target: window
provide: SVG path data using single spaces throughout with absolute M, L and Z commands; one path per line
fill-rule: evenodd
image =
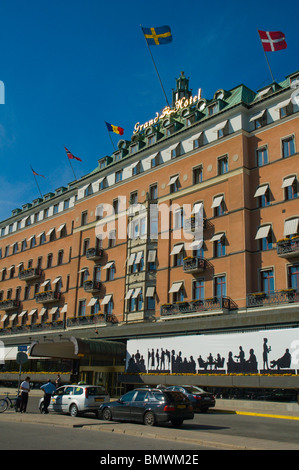
M 182 208 L 178 208 L 174 213 L 174 229 L 179 229 L 183 228 L 184 224 L 184 209 Z
M 115 175 L 115 183 L 121 182 L 122 180 L 123 174 L 123 170 L 120 170 L 116 172 Z
M 151 185 L 149 189 L 150 197 L 151 200 L 155 200 L 158 199 L 158 185 L 156 184 L 152 184 L 154 185 Z
M 80 272 L 81 276 L 80 277 L 80 287 L 83 287 L 84 286 L 84 282 L 88 280 L 89 272 L 87 268 L 83 268 Z
M 268 236 L 264 237 L 260 239 L 260 250 L 265 251 L 269 250 L 273 248 L 273 235 L 272 230 L 269 230 Z
M 116 244 L 116 230 L 111 230 L 108 235 L 108 248 L 111 248 L 115 246 Z
M 81 213 L 81 225 L 83 226 L 87 224 L 87 221 L 88 213 L 89 212 L 85 211 Z
M 59 204 L 55 204 L 53 207 L 53 214 L 57 214 L 59 210 Z
M 114 280 L 115 274 L 115 267 L 114 262 L 110 262 L 108 267 L 107 268 L 106 277 L 106 281 L 109 281 Z
M 224 234 L 221 238 L 215 241 L 214 242 L 214 257 L 221 257 L 226 255 L 226 250 L 225 237 Z
M 105 314 L 110 315 L 112 315 L 113 311 L 113 301 L 112 296 L 111 296 L 108 302 L 104 306 L 104 310 Z
M 108 187 L 107 179 L 105 176 L 100 182 L 99 186 L 99 190 L 102 190 Z
M 154 134 L 149 136 L 148 137 L 148 145 L 154 144 L 156 142 L 157 138 L 156 134 Z
M 259 195 L 258 198 L 258 207 L 262 208 L 267 206 L 270 205 L 270 191 L 269 186 L 265 187 L 264 185 L 264 193 Z
M 282 140 L 282 157 L 285 158 L 286 158 L 294 154 L 295 154 L 295 141 L 294 136 L 291 136 Z
M 114 213 L 115 215 L 119 213 L 119 199 L 117 198 L 118 199 L 114 199 L 113 202 L 113 207 Z
M 4 281 L 6 276 L 6 269 L 5 267 L 2 271 L 2 274 L 1 281 Z
M 220 175 L 224 174 L 228 172 L 228 158 L 227 156 L 223 156 L 218 159 L 218 175 Z
M 202 279 L 197 279 L 193 281 L 192 286 L 192 299 L 195 300 L 200 300 L 204 299 L 204 280 Z
M 79 300 L 78 316 L 85 316 L 86 312 L 86 299 L 82 299 L 84 300 Z
M 288 287 L 291 288 L 295 289 L 298 293 L 299 289 L 299 264 L 295 264 L 297 265 L 289 266 L 288 271 Z
M 192 172 L 193 176 L 193 184 L 197 184 L 202 182 L 203 180 L 203 175 L 202 166 L 197 166 L 199 167 L 193 168 Z
M 12 233 L 13 231 L 13 224 L 10 224 L 9 227 L 9 233 Z
M 298 183 L 295 175 L 284 179 L 283 182 L 282 188 L 284 188 L 284 194 L 285 200 L 290 200 L 298 197 Z
M 180 184 L 179 179 L 179 175 L 176 175 L 171 177 L 169 182 L 168 185 L 169 187 L 170 185 L 170 192 L 173 193 L 177 192 L 179 190 Z
M 27 246 L 27 243 L 25 238 L 21 243 L 21 251 L 25 251 Z
M 216 297 L 222 297 L 226 296 L 226 276 L 224 275 L 219 276 L 215 277 L 214 282 L 214 293 Z
M 219 104 L 215 103 L 214 104 L 208 107 L 208 115 L 211 116 L 217 112 L 218 110 L 218 105 Z
M 264 147 L 260 149 L 257 149 L 256 153 L 257 155 L 257 166 L 260 167 L 265 165 L 269 163 L 268 158 L 268 151 L 267 147 Z
M 101 266 L 96 266 L 94 267 L 93 278 L 95 282 L 100 282 L 101 280 Z
M 137 204 L 138 202 L 138 191 L 133 191 L 135 192 L 131 192 L 130 197 L 130 204 Z
M 24 299 L 25 301 L 29 299 L 30 293 L 30 287 L 32 286 L 27 285 L 26 287 L 25 285 L 24 294 Z
M 138 151 L 138 143 L 135 144 L 130 147 L 131 154 L 137 153 Z
M 216 196 L 213 201 L 212 207 L 214 210 L 214 217 L 220 216 L 224 214 L 225 213 L 225 209 L 224 196 L 222 195 L 220 196 Z
M 177 157 L 181 155 L 182 153 L 181 154 L 182 148 L 180 143 L 176 145 L 171 151 L 171 157 L 172 159 Z
M 85 195 L 85 197 L 90 195 L 93 194 L 92 184 L 89 184 L 85 190 L 84 197 Z
M 52 267 L 53 258 L 53 254 L 51 252 L 49 255 L 48 253 L 47 262 L 47 266 L 45 267 L 50 268 Z
M 161 156 L 159 151 L 151 160 L 151 168 L 153 168 L 157 166 L 161 163 Z
M 178 291 L 173 293 L 173 302 L 180 302 L 184 301 L 185 297 L 185 291 L 183 286 L 182 285 Z
M 271 269 L 267 270 L 261 271 L 261 291 L 266 293 L 270 293 L 274 291 L 274 274 L 273 269 Z
M 44 232 L 43 232 L 40 237 L 40 245 L 44 244 L 46 240 L 46 237 Z
M 64 202 L 63 208 L 64 210 L 69 209 L 70 205 L 70 199 L 66 199 Z
M 193 149 L 196 149 L 202 146 L 203 144 L 203 135 L 202 131 L 199 135 L 195 136 L 194 140 L 193 141 Z
M 89 247 L 90 239 L 85 239 L 83 243 L 83 256 L 86 256 L 87 251 Z
M 44 218 L 48 218 L 49 214 L 49 208 L 45 208 L 47 209 L 44 209 Z
M 9 255 L 9 250 L 10 246 L 8 244 L 5 248 L 5 257 L 8 257 Z
M 31 239 L 30 246 L 30 248 L 32 248 L 36 246 L 36 239 L 34 235 Z
M 64 250 L 60 250 L 58 253 L 57 265 L 61 265 L 63 262 L 63 258 Z
M 15 243 L 13 246 L 13 254 L 16 254 L 18 251 L 18 243 Z

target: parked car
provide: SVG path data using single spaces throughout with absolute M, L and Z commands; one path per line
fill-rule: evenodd
M 102 403 L 110 400 L 110 396 L 103 386 L 85 385 L 68 385 L 60 387 L 53 393 L 48 410 L 61 413 L 68 413 L 74 416 L 88 412 L 94 412 L 98 416 L 99 409 Z M 44 398 L 41 398 L 39 405 L 39 409 L 42 414 L 43 411 L 43 406 Z
M 173 386 L 167 387 L 167 390 L 178 391 L 185 394 L 191 402 L 195 411 L 206 412 L 210 408 L 215 406 L 216 401 L 214 395 L 206 391 L 199 387 L 191 385 L 192 386 L 186 385 L 181 386 Z
M 100 409 L 103 420 L 120 420 L 144 423 L 145 425 L 152 426 L 161 423 L 170 421 L 175 426 L 180 426 L 184 420 L 193 419 L 194 413 L 192 406 L 188 398 L 183 393 L 175 391 L 154 389 L 145 389 L 140 388 L 131 391 L 122 396 L 119 400 L 102 404 Z

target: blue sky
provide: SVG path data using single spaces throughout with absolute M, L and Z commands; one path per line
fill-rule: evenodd
M 288 46 L 286 50 L 267 54 L 274 77 L 278 82 L 299 69 L 298 20 L 299 6 L 292 1 L 286 9 L 280 0 L 243 2 L 229 1 L 201 2 L 197 0 L 134 0 L 105 2 L 100 0 L 2 0 L 0 4 L 0 78 L 5 84 L 5 104 L 0 104 L 0 221 L 9 218 L 12 210 L 36 198 L 39 194 L 30 166 L 46 178 L 37 177 L 41 192 L 45 194 L 74 180 L 74 176 L 64 150 L 64 146 L 83 160 L 71 162 L 78 179 L 96 168 L 98 159 L 114 152 L 104 121 L 123 127 L 125 131 L 124 138 L 130 140 L 135 123 L 148 121 L 165 106 L 165 99 L 140 27 L 170 25 L 173 36 L 173 43 L 151 49 L 169 101 L 177 77 L 184 71 L 195 94 L 200 87 L 204 98 L 210 99 L 218 88 L 230 89 L 242 83 L 255 90 L 271 83 L 271 78 L 256 29 L 285 32 Z M 115 145 L 120 138 L 115 134 L 110 134 Z

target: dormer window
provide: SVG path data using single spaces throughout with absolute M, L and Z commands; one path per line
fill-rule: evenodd
M 130 153 L 133 154 L 138 152 L 138 143 L 136 143 L 130 147 Z
M 211 116 L 218 112 L 218 105 L 219 104 L 216 103 L 212 104 L 212 105 L 208 107 L 208 115 Z
M 151 134 L 153 135 L 149 135 L 148 138 L 148 145 L 150 145 L 156 143 L 157 139 L 157 138 L 156 134 Z

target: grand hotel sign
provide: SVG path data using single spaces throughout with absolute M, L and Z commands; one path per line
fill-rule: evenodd
M 189 98 L 184 97 L 181 99 L 176 101 L 174 107 L 166 106 L 162 111 L 160 115 L 157 111 L 155 118 L 152 119 L 140 125 L 140 121 L 135 124 L 133 133 L 135 134 L 151 126 L 157 124 L 161 120 L 174 114 L 181 110 L 190 106 L 201 100 L 201 88 L 200 88 L 197 95 Z M 205 103 L 203 99 L 203 108 L 205 107 Z

